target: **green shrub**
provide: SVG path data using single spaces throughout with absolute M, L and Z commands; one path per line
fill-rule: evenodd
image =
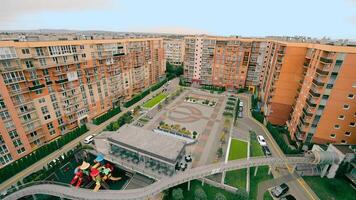
M 115 108 L 111 109 L 104 114 L 98 117 L 93 119 L 93 123 L 97 125 L 98 125 L 104 122 L 121 112 L 121 111 L 120 107 Z
M 301 153 L 301 150 L 299 149 L 293 149 L 287 144 L 286 143 L 282 135 L 286 133 L 281 132 L 280 129 L 274 126 L 268 122 L 267 124 L 267 128 L 277 143 L 281 149 L 285 154 L 297 154 Z

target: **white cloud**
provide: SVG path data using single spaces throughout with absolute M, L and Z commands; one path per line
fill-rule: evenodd
M 6 23 L 13 22 L 19 19 L 26 17 L 43 12 L 55 12 L 76 11 L 99 10 L 108 9 L 112 8 L 115 3 L 114 0 L 0 0 L 0 23 Z

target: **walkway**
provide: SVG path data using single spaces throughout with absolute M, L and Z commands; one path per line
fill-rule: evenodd
M 170 178 L 164 178 L 146 187 L 137 189 L 127 190 L 103 190 L 98 192 L 94 192 L 87 189 L 68 187 L 60 185 L 44 183 L 23 188 L 15 192 L 4 198 L 6 200 L 14 200 L 25 196 L 37 194 L 44 194 L 61 197 L 61 198 L 76 199 L 100 199 L 105 200 L 114 199 L 118 200 L 141 199 L 145 199 L 154 196 L 162 191 L 175 186 L 191 180 L 197 179 L 221 172 L 251 167 L 270 165 L 271 166 L 278 166 L 286 164 L 294 165 L 302 163 L 311 163 L 315 160 L 310 157 L 288 157 L 284 159 L 272 157 L 268 158 L 264 157 L 255 157 L 248 160 L 244 159 L 202 166 L 191 169 Z

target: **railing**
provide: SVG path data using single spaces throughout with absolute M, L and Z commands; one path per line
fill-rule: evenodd
M 333 61 L 333 59 L 326 58 L 322 57 L 320 57 L 320 61 L 326 63 L 332 63 Z
M 313 81 L 312 82 L 316 85 L 322 87 L 326 84 L 322 82 L 320 82 L 320 80 L 313 79 Z
M 330 73 L 328 71 L 323 68 L 324 69 L 317 68 L 316 71 L 318 74 L 323 75 L 327 75 Z

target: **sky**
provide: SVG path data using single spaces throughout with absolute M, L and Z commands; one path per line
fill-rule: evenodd
M 0 30 L 60 29 L 83 30 L 98 30 L 127 32 L 151 32 L 170 33 L 205 34 L 217 35 L 266 36 L 274 35 L 279 36 L 300 36 L 340 38 L 349 39 L 356 39 L 356 0 L 223 0 L 107 0 L 0 0 Z

